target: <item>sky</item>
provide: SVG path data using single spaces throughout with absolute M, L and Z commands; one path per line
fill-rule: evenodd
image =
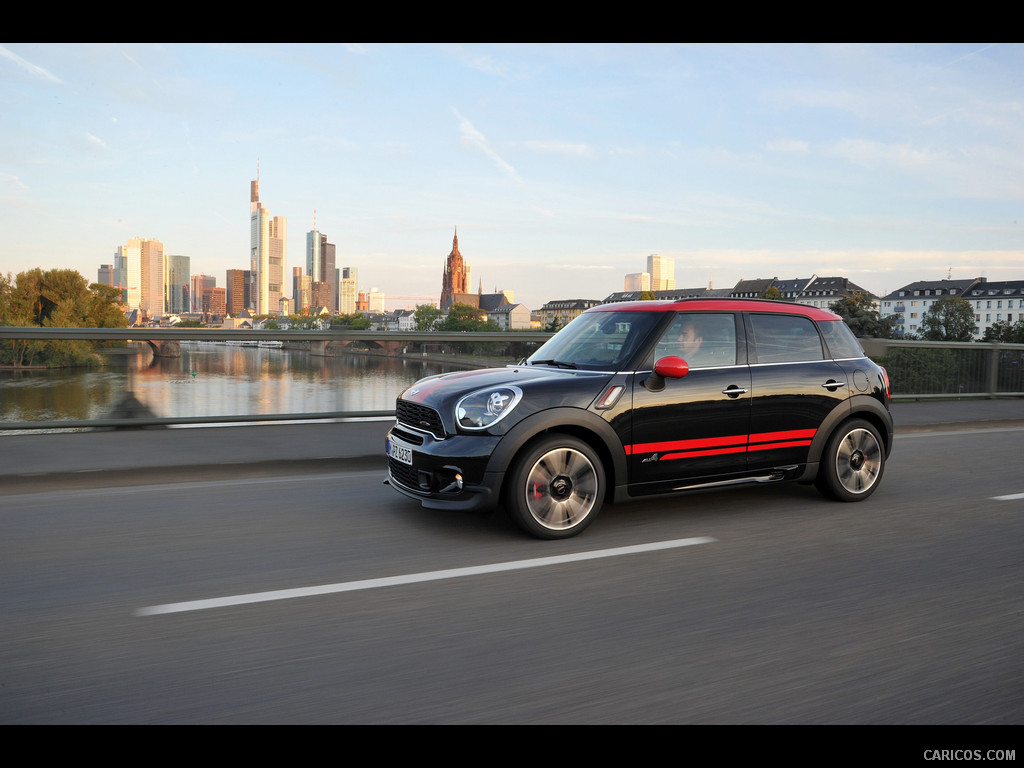
M 918 280 L 963 279 L 1024 280 L 1024 44 L 432 44 L 316 43 L 298 44 L 0 43 L 0 275 L 37 268 L 75 268 L 91 281 L 130 237 L 157 238 L 167 253 L 189 255 L 192 273 L 212 274 L 223 287 L 227 269 L 249 269 L 249 189 L 258 173 L 261 200 L 272 216 L 287 217 L 287 295 L 293 266 L 305 267 L 305 234 L 316 226 L 337 248 L 336 265 L 357 268 L 360 289 L 384 291 L 388 309 L 439 300 L 444 265 L 456 232 L 474 291 L 508 290 L 531 310 L 555 299 L 601 299 L 624 288 L 624 275 L 643 271 L 652 252 L 674 259 L 677 286 L 727 288 L 741 279 L 841 276 L 880 296 Z

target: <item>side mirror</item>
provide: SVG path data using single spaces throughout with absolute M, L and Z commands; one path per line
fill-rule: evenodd
M 689 367 L 685 360 L 676 356 L 667 356 L 658 360 L 655 364 L 654 369 L 657 374 L 665 378 L 673 378 L 673 379 L 685 377 L 688 373 Z
M 666 378 L 677 379 L 685 377 L 689 370 L 688 364 L 682 359 L 676 356 L 666 356 L 655 363 L 653 374 L 642 383 L 650 391 L 654 392 L 661 391 L 664 387 Z

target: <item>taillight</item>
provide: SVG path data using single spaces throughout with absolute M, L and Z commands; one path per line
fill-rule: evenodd
M 887 396 L 886 398 L 891 400 L 891 387 L 889 377 L 885 368 L 884 367 L 880 367 Z

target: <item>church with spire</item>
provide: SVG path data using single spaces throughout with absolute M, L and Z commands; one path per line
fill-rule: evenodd
M 458 236 L 456 227 L 452 249 L 447 258 L 443 277 L 440 304 L 442 310 L 450 309 L 455 302 L 455 295 L 468 294 L 469 278 L 469 267 L 465 264 L 458 247 Z
M 469 305 L 486 311 L 490 311 L 500 306 L 512 303 L 512 294 L 509 290 L 488 294 L 483 294 L 481 281 L 478 293 L 470 293 L 470 267 L 465 262 L 458 246 L 458 237 L 456 228 L 452 247 L 445 264 L 439 308 L 446 312 L 456 303 Z

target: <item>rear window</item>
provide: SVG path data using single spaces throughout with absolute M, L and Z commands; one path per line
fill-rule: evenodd
M 862 346 L 846 323 L 841 320 L 819 322 L 818 326 L 833 358 L 840 359 L 860 358 L 865 356 Z

